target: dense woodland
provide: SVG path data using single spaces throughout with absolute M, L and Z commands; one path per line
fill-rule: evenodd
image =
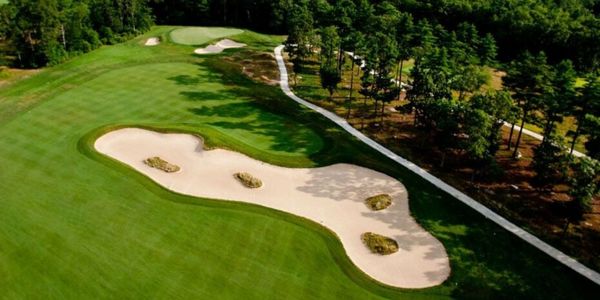
M 72 56 L 89 51 L 103 45 L 115 43 L 146 31 L 154 24 L 209 25 L 245 27 L 265 32 L 287 34 L 286 48 L 295 71 L 300 71 L 308 58 L 318 53 L 322 87 L 333 94 L 341 80 L 342 66 L 351 56 L 353 83 L 360 86 L 359 95 L 349 95 L 348 102 L 360 97 L 365 102 L 374 101 L 373 113 L 382 117 L 386 105 L 406 91 L 406 103 L 397 109 L 414 115 L 414 124 L 423 134 L 431 136 L 442 153 L 463 153 L 466 162 L 479 171 L 479 176 L 492 176 L 500 172 L 494 156 L 501 146 L 500 133 L 503 121 L 535 124 L 542 128 L 545 139 L 535 150 L 534 167 L 538 189 L 551 191 L 551 186 L 558 184 L 568 185 L 573 219 L 581 218 L 598 192 L 600 147 L 600 83 L 597 71 L 600 64 L 600 0 L 393 0 L 389 1 L 363 0 L 11 0 L 0 8 L 0 29 L 3 61 L 27 68 L 57 64 Z M 489 66 L 506 70 L 503 90 L 487 90 L 483 88 Z M 570 145 L 557 132 L 557 126 L 566 116 L 576 119 L 576 129 L 569 133 Z M 587 152 L 591 158 L 576 159 L 569 154 L 578 140 L 584 137 Z M 508 147 L 514 147 L 514 157 L 518 158 L 522 133 L 512 129 Z M 403 62 L 415 60 L 409 78 L 403 78 Z
M 504 36 L 493 30 L 484 31 L 486 26 L 473 17 L 478 14 L 474 0 L 471 17 L 454 16 L 455 24 L 438 22 L 440 12 L 428 11 L 421 1 L 406 12 L 389 0 L 375 4 L 368 1 L 339 0 L 315 7 L 313 1 L 296 3 L 287 18 L 288 38 L 286 45 L 295 73 L 299 73 L 318 56 L 320 82 L 331 98 L 342 80 L 345 61 L 351 58 L 350 94 L 346 97 L 347 117 L 351 117 L 352 101 L 362 101 L 361 118 L 365 118 L 364 109 L 372 110 L 365 117 L 379 119 L 378 129 L 385 132 L 385 107 L 395 100 L 404 99 L 396 110 L 412 116 L 415 128 L 432 143 L 442 156 L 439 168 L 444 168 L 446 155 L 459 156 L 463 167 L 474 169 L 472 178 L 498 178 L 505 172 L 498 164 L 496 154 L 503 145 L 501 137 L 504 121 L 519 125 L 534 124 L 543 130 L 544 140 L 535 147 L 531 168 L 536 173 L 531 183 L 542 194 L 554 194 L 560 185 L 571 200 L 565 204 L 566 229 L 570 222 L 581 220 L 591 208 L 591 204 L 599 189 L 600 160 L 600 85 L 595 54 L 588 56 L 576 51 L 558 51 L 557 31 L 549 22 L 557 22 L 556 17 L 546 13 L 543 18 L 550 18 L 543 25 L 539 19 L 517 30 L 518 24 L 512 24 L 513 41 L 497 42 Z M 520 159 L 523 133 L 513 125 L 507 145 L 512 150 L 514 160 Z M 585 15 L 587 21 L 596 22 L 594 12 L 597 4 L 579 1 L 568 9 L 579 8 L 578 18 Z M 591 30 L 580 19 L 565 17 L 573 24 L 579 22 L 577 31 L 562 27 L 562 34 L 570 37 L 563 40 L 565 50 L 570 38 Z M 506 70 L 501 90 L 493 89 L 488 86 L 490 67 Z M 575 129 L 562 136 L 557 129 L 566 117 L 575 119 Z M 583 139 L 589 157 L 577 158 L 571 155 L 576 144 Z M 590 37 L 589 43 L 576 49 L 589 51 L 600 44 L 598 39 Z M 403 78 L 403 62 L 414 61 L 408 77 Z M 545 35 L 532 28 L 546 25 Z M 533 5 L 526 12 L 532 15 L 539 13 Z M 521 47 L 504 52 L 504 58 L 498 54 L 511 47 Z M 359 86 L 358 95 L 353 95 L 355 85 Z M 556 2 L 552 8 L 562 10 Z M 528 20 L 522 16 L 517 22 Z
M 329 8 L 339 1 L 331 0 L 31 0 L 10 0 L 0 10 L 0 36 L 13 46 L 11 54 L 18 56 L 17 66 L 32 67 L 60 62 L 73 53 L 86 52 L 102 44 L 110 44 L 148 29 L 151 24 L 239 26 L 270 33 L 287 33 L 289 19 L 298 5 L 308 7 L 318 27 L 334 21 L 337 13 Z M 426 20 L 434 26 L 440 24 L 449 30 L 456 30 L 464 21 L 473 24 L 481 33 L 490 33 L 497 42 L 499 58 L 503 61 L 515 59 L 526 50 L 535 53 L 543 50 L 552 64 L 566 58 L 570 59 L 578 70 L 590 71 L 598 67 L 600 48 L 600 18 L 600 0 L 393 0 L 389 1 L 365 0 L 354 3 L 366 2 L 376 7 L 386 3 L 411 16 L 414 21 Z

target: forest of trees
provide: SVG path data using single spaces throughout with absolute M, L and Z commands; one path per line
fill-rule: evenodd
M 0 42 L 4 44 L 2 55 L 9 55 L 14 56 L 13 62 L 15 66 L 28 68 L 45 66 L 58 63 L 73 55 L 87 52 L 96 48 L 103 44 L 113 44 L 148 30 L 153 23 L 153 18 L 146 0 L 10 0 L 8 4 L 0 6 Z
M 484 31 L 475 24 L 464 21 L 446 25 L 436 21 L 436 13 L 419 6 L 433 1 L 411 2 L 422 18 L 417 18 L 410 12 L 404 11 L 394 1 L 337 0 L 330 3 L 325 1 L 300 1 L 294 4 L 287 19 L 288 29 L 287 51 L 295 70 L 302 70 L 302 65 L 318 51 L 320 82 L 331 98 L 342 80 L 344 60 L 351 58 L 350 95 L 346 98 L 347 116 L 350 116 L 353 86 L 358 85 L 364 111 L 368 103 L 373 103 L 369 115 L 379 119 L 379 130 L 385 130 L 383 121 L 385 106 L 397 99 L 402 88 L 406 87 L 405 103 L 396 109 L 413 116 L 415 126 L 442 153 L 440 168 L 444 168 L 445 155 L 459 153 L 465 166 L 474 170 L 472 177 L 492 177 L 503 172 L 496 161 L 496 153 L 502 145 L 501 130 L 505 121 L 521 126 L 518 132 L 513 125 L 507 147 L 513 148 L 513 158 L 519 159 L 524 124 L 534 124 L 543 129 L 544 140 L 534 149 L 532 168 L 535 174 L 532 184 L 542 193 L 553 193 L 552 187 L 559 185 L 568 186 L 568 193 L 572 200 L 568 206 L 569 219 L 580 219 L 591 207 L 591 201 L 599 192 L 600 156 L 600 85 L 595 57 L 578 57 L 576 52 L 552 51 L 552 60 L 531 35 L 531 48 L 518 44 L 521 52 L 505 55 L 514 59 L 498 61 L 498 54 L 504 50 L 498 43 L 494 32 Z M 502 91 L 484 87 L 489 77 L 489 66 L 506 69 Z M 568 134 L 573 141 L 569 146 L 564 142 L 567 137 L 559 134 L 557 127 L 567 117 L 574 117 L 576 129 Z M 584 134 L 587 140 L 585 146 L 589 157 L 576 158 L 569 154 Z M 403 61 L 414 59 L 409 78 L 402 78 Z M 587 16 L 594 21 L 595 3 L 582 3 L 578 7 L 589 8 Z M 599 39 L 592 39 L 587 46 L 598 47 Z M 493 3 L 497 1 L 471 1 L 471 3 Z M 436 3 L 457 3 L 457 1 L 436 1 Z M 470 19 L 455 15 L 454 20 Z M 578 78 L 586 83 L 577 85 Z M 547 41 L 540 37 L 539 43 Z
M 352 83 L 361 86 L 357 96 L 349 95 L 350 102 L 357 97 L 374 102 L 373 113 L 382 117 L 385 106 L 398 97 L 405 82 L 411 85 L 406 94 L 407 104 L 398 108 L 414 115 L 414 126 L 433 138 L 442 153 L 457 151 L 464 153 L 465 160 L 482 174 L 492 174 L 498 170 L 494 157 L 501 145 L 500 132 L 503 122 L 536 124 L 543 129 L 545 139 L 535 150 L 534 167 L 538 187 L 560 183 L 569 185 L 576 215 L 585 211 L 598 191 L 598 181 L 600 150 L 600 84 L 597 73 L 600 62 L 600 0 L 254 0 L 9 0 L 8 4 L 0 5 L 0 55 L 11 58 L 13 66 L 30 68 L 56 64 L 72 56 L 89 51 L 105 44 L 112 44 L 146 31 L 154 24 L 237 26 L 270 33 L 288 34 L 286 48 L 296 71 L 301 69 L 305 59 L 319 51 L 321 84 L 332 96 L 342 78 L 341 70 L 348 53 L 352 59 Z M 483 90 L 487 66 L 507 70 L 503 91 Z M 573 144 L 564 146 L 565 136 L 558 135 L 557 126 L 566 116 L 576 119 L 576 129 L 571 133 Z M 590 158 L 575 159 L 568 153 L 582 136 L 586 137 L 585 147 Z M 514 157 L 518 156 L 522 133 L 512 128 L 508 147 L 514 146 Z M 409 80 L 403 77 L 403 62 L 414 58 Z M 584 77 L 586 84 L 578 87 L 575 82 Z
M 84 52 L 103 44 L 114 43 L 132 34 L 143 32 L 153 23 L 176 25 L 211 25 L 244 27 L 264 32 L 286 34 L 288 21 L 299 5 L 307 7 L 318 26 L 335 17 L 334 12 L 326 8 L 339 1 L 333 0 L 9 0 L 9 4 L 0 8 L 0 40 L 12 42 L 14 55 L 20 55 L 19 65 L 26 67 L 40 66 L 61 61 L 70 53 Z M 434 27 L 439 24 L 448 30 L 456 30 L 461 23 L 471 23 L 481 32 L 490 33 L 497 42 L 499 59 L 506 62 L 515 59 L 526 50 L 535 53 L 543 50 L 551 63 L 557 63 L 564 59 L 570 59 L 577 70 L 591 71 L 597 68 L 600 60 L 600 17 L 600 0 L 387 0 L 363 0 L 373 6 L 390 5 L 411 16 L 414 22 L 426 20 Z

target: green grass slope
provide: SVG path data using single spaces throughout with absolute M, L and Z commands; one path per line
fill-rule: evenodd
M 173 27 L 157 27 L 144 36 L 124 44 L 103 48 L 0 90 L 0 273 L 0 298 L 53 298 L 70 299 L 95 298 L 340 299 L 368 299 L 383 298 L 406 299 L 479 298 L 579 299 L 598 294 L 599 288 L 506 232 L 411 173 L 388 161 L 316 114 L 301 108 L 283 95 L 278 89 L 250 82 L 219 55 L 203 58 L 192 54 L 193 47 L 164 43 L 155 47 L 143 47 L 145 38 L 159 35 L 165 42 Z M 403 290 L 383 286 L 371 280 L 350 263 L 335 235 L 315 223 L 284 213 L 252 205 L 194 198 L 168 192 L 133 170 L 93 151 L 93 141 L 101 134 L 117 127 L 137 125 L 160 130 L 202 134 L 209 146 L 229 148 L 271 163 L 293 167 L 311 167 L 340 162 L 355 163 L 387 173 L 401 180 L 408 188 L 412 213 L 422 225 L 444 243 L 451 258 L 452 276 L 442 286 L 421 290 Z M 235 39 L 249 44 L 249 49 L 269 50 L 283 39 L 245 32 Z M 412 244 L 399 245 L 401 251 Z

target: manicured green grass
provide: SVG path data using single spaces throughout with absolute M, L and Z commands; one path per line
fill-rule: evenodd
M 177 29 L 171 32 L 170 35 L 172 41 L 178 44 L 187 45 L 201 45 L 206 43 L 212 40 L 225 37 L 239 34 L 243 33 L 243 30 L 231 28 L 215 27 L 189 27 Z
M 277 89 L 251 82 L 219 55 L 203 58 L 192 55 L 189 47 L 165 42 L 155 47 L 143 47 L 145 38 L 152 36 L 168 37 L 171 27 L 158 27 L 142 37 L 124 44 L 103 48 L 0 90 L 0 270 L 0 294 L 6 298 L 209 298 L 362 299 L 383 298 L 406 299 L 475 298 L 582 299 L 598 295 L 599 288 L 399 166 L 390 162 L 315 113 L 299 107 Z M 452 270 L 451 278 L 441 286 L 419 290 L 393 289 L 374 282 L 351 264 L 334 234 L 315 223 L 284 213 L 252 205 L 189 197 L 169 192 L 128 167 L 94 152 L 93 143 L 99 135 L 122 126 L 141 126 L 157 130 L 194 133 L 203 136 L 208 147 L 221 147 L 239 151 L 266 162 L 291 167 L 314 167 L 340 162 L 353 163 L 384 172 L 403 181 L 409 194 L 412 216 L 444 244 L 450 257 Z M 248 49 L 270 49 L 282 39 L 246 32 L 236 37 L 249 44 Z M 405 241 L 400 250 L 419 241 Z

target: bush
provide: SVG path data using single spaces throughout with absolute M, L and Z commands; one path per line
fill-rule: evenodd
M 153 157 L 145 160 L 144 161 L 145 164 L 153 168 L 155 168 L 161 170 L 165 172 L 170 173 L 178 172 L 180 169 L 180 167 L 176 165 L 171 164 L 164 160 L 159 157 Z
M 373 196 L 366 199 L 365 201 L 368 207 L 373 210 L 376 211 L 382 210 L 388 207 L 392 204 L 392 198 L 387 194 L 378 194 L 380 195 Z
M 244 172 L 234 173 L 234 177 L 239 180 L 242 184 L 248 188 L 260 188 L 262 185 L 262 181 L 248 173 Z
M 388 255 L 394 253 L 398 251 L 398 245 L 396 241 L 388 237 L 369 232 L 361 234 L 361 238 L 364 244 L 374 253 L 382 255 Z

